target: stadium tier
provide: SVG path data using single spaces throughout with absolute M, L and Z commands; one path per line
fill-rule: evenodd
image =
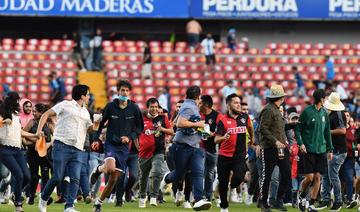
M 142 54 L 144 41 L 103 41 L 105 68 L 108 94 L 114 89 L 118 78 L 127 78 L 131 80 L 134 86 L 134 100 L 142 105 L 147 98 L 156 95 L 157 87 L 169 86 L 173 102 L 179 101 L 187 86 L 194 84 L 202 86 L 206 94 L 214 95 L 218 93 L 228 79 L 234 79 L 237 86 L 245 89 L 256 87 L 260 89 L 263 95 L 264 87 L 271 81 L 279 81 L 290 94 L 296 85 L 291 69 L 295 64 L 301 72 L 303 78 L 307 80 L 306 86 L 310 95 L 313 89 L 312 80 L 322 79 L 324 75 L 324 55 L 333 55 L 335 65 L 336 79 L 342 81 L 344 87 L 350 90 L 357 90 L 360 86 L 360 57 L 360 44 L 355 45 L 349 44 L 328 44 L 270 43 L 263 49 L 250 49 L 246 51 L 243 44 L 238 44 L 237 49 L 234 53 L 222 43 L 216 43 L 217 63 L 213 71 L 205 75 L 206 68 L 205 61 L 200 49 L 197 49 L 195 54 L 189 52 L 186 42 L 179 42 L 175 44 L 168 42 L 151 41 L 150 45 L 153 55 L 152 64 L 153 80 L 140 80 Z M 32 99 L 46 102 L 49 98 L 49 89 L 47 77 L 52 70 L 57 70 L 60 75 L 64 77 L 69 92 L 76 82 L 77 72 L 77 67 L 71 58 L 72 47 L 74 43 L 72 40 L 44 39 L 16 39 L 4 38 L 2 42 L 0 53 L 0 82 L 8 84 L 11 88 Z M 286 101 L 291 105 L 300 105 L 302 100 L 291 97 Z M 217 105 L 221 99 L 215 95 L 214 100 Z

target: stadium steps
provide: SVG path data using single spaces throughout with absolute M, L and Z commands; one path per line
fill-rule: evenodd
M 78 75 L 79 84 L 84 84 L 89 86 L 90 88 L 91 93 L 94 95 L 95 99 L 95 108 L 101 107 L 102 108 L 105 106 L 108 101 L 107 100 L 106 86 L 105 79 L 105 74 L 102 72 L 92 72 L 88 71 L 90 72 L 79 72 Z

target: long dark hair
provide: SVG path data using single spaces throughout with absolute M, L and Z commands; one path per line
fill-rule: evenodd
M 7 97 L 5 98 L 3 102 L 0 106 L 0 115 L 4 118 L 2 119 L 6 119 L 8 118 L 12 120 L 12 114 L 15 113 L 15 114 L 19 113 L 20 109 L 19 100 L 20 98 L 18 93 L 16 92 L 9 92 Z

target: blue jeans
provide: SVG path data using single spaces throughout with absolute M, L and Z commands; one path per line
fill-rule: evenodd
M 333 155 L 333 159 L 330 161 L 328 161 L 328 168 L 327 172 L 324 173 L 323 178 L 323 190 L 321 194 L 323 201 L 328 202 L 330 202 L 331 198 L 330 194 L 331 186 L 332 185 L 334 190 L 335 202 L 336 203 L 342 203 L 341 184 L 339 177 L 339 171 L 341 166 L 344 162 L 345 159 L 347 155 L 347 153 L 343 153 L 339 154 L 335 153 Z
M 129 154 L 126 163 L 127 168 L 125 169 L 125 173 L 120 176 L 117 184 L 116 197 L 116 198 L 118 202 L 122 202 L 122 199 L 124 192 L 131 192 L 131 190 L 138 178 L 139 167 L 138 160 L 138 155 L 136 154 Z M 126 177 L 129 172 L 129 176 L 127 180 L 125 179 L 125 175 Z
M 347 200 L 352 200 L 353 188 L 353 177 L 355 173 L 354 169 L 355 165 L 355 159 L 352 157 L 347 157 L 344 162 L 342 167 L 340 171 L 341 173 L 342 179 L 346 180 L 345 181 L 346 191 Z
M 91 172 L 99 165 L 103 163 L 104 159 L 104 155 L 103 153 L 91 152 L 90 151 L 89 169 L 90 173 Z M 101 185 L 101 181 L 102 177 L 99 177 L 99 178 L 93 186 L 94 187 L 90 188 L 92 195 L 96 195 L 99 191 Z
M 204 195 L 210 202 L 212 199 L 213 187 L 213 183 L 215 179 L 216 166 L 217 162 L 217 154 L 206 152 L 205 165 L 205 169 L 204 174 L 205 182 Z
M 204 183 L 204 173 L 205 151 L 200 148 L 195 148 L 185 144 L 180 144 L 174 143 L 175 147 L 174 156 L 175 166 L 175 170 L 168 174 L 165 180 L 167 182 L 177 182 L 184 179 L 185 175 L 189 169 L 191 172 L 192 176 L 193 190 L 194 198 L 196 202 L 203 199 Z
M 270 183 L 269 194 L 269 202 L 273 204 L 274 204 L 277 199 L 277 195 L 278 191 L 280 178 L 279 167 L 277 166 L 275 166 L 273 171 L 272 174 Z
M 21 194 L 22 190 L 30 181 L 31 175 L 28 167 L 27 164 L 25 156 L 23 152 L 20 148 L 13 147 L 0 145 L 0 162 L 10 171 L 15 182 L 12 184 L 15 197 L 15 205 L 21 204 Z
M 83 162 L 82 157 L 82 151 L 72 146 L 63 143 L 57 140 L 55 140 L 52 152 L 53 164 L 53 173 L 52 178 L 48 182 L 45 187 L 42 193 L 41 198 L 46 201 L 48 200 L 52 193 L 55 187 L 61 182 L 64 177 L 65 170 L 67 169 L 70 179 L 70 183 L 67 191 L 65 208 L 73 207 L 75 198 L 77 197 L 77 193 L 79 188 L 80 177 L 81 167 Z
M 82 194 L 84 198 L 89 195 L 90 191 L 89 179 L 90 173 L 89 168 L 90 170 L 89 162 L 90 156 L 90 152 L 88 151 L 83 151 L 85 152 L 81 152 L 82 156 L 82 163 L 80 175 L 80 187 Z

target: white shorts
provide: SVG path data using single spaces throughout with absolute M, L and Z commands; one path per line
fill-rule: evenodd
M 141 73 L 142 78 L 144 78 L 148 77 L 152 78 L 151 66 L 152 68 L 151 64 L 143 64 L 142 70 Z

